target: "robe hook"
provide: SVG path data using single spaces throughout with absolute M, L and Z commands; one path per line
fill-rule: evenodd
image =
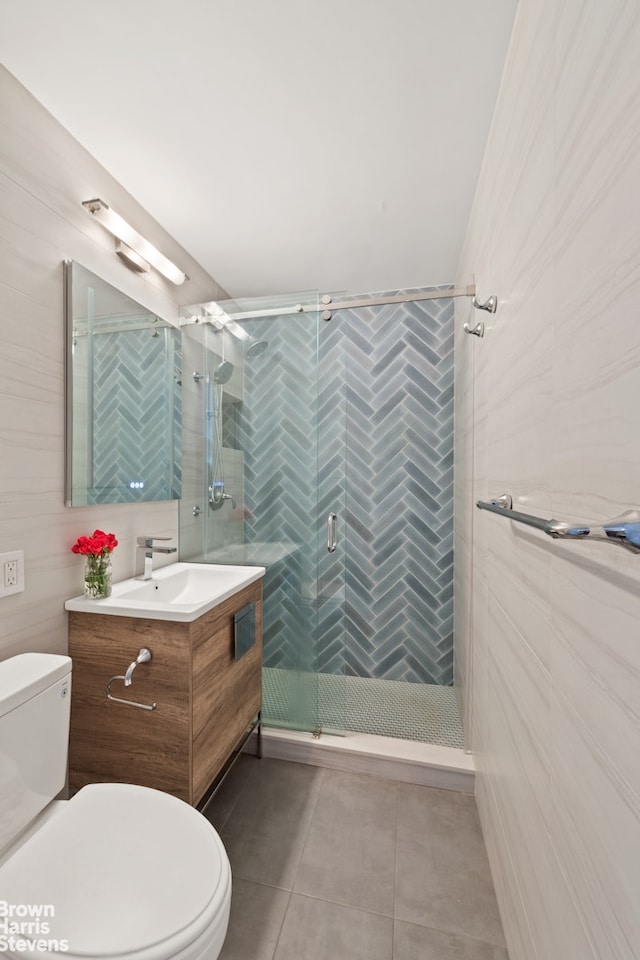
M 496 313 L 498 302 L 497 296 L 491 295 L 484 303 L 480 303 L 475 295 L 472 300 L 472 304 L 474 308 L 487 311 L 491 313 Z

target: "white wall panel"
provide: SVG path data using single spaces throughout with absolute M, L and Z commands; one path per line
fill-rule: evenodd
M 0 67 L 0 365 L 0 552 L 25 549 L 25 592 L 0 599 L 0 658 L 26 651 L 66 652 L 68 623 L 63 601 L 83 591 L 83 560 L 69 552 L 78 535 L 90 533 L 97 527 L 114 532 L 121 542 L 112 557 L 115 580 L 134 574 L 137 535 L 178 536 L 178 502 L 69 508 L 64 507 L 64 373 L 63 260 L 73 258 L 158 314 L 176 322 L 180 305 L 224 295 L 220 288 L 7 71 Z M 153 272 L 143 277 L 130 272 L 115 256 L 113 238 L 81 208 L 81 201 L 96 196 L 102 197 L 188 273 L 191 279 L 178 289 Z
M 469 501 L 511 492 L 516 509 L 556 519 L 603 521 L 640 504 L 640 437 L 636 416 L 640 399 L 640 326 L 636 321 L 640 290 L 640 69 L 640 5 L 630 0 L 603 4 L 593 0 L 521 0 L 456 284 L 475 278 L 480 298 L 499 296 L 496 316 L 473 314 L 487 321 L 484 340 L 462 334 L 465 306 L 458 307 L 456 403 L 457 578 L 456 653 L 478 773 L 478 801 L 512 960 L 630 960 L 640 955 L 637 897 L 640 886 L 640 765 L 637 748 L 640 729 L 640 558 L 611 545 L 554 542 L 539 532 L 475 510 L 471 536 L 468 531 Z

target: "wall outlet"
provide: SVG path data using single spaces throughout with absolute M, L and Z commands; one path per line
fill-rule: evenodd
M 9 595 L 24 591 L 24 553 L 21 549 L 11 552 L 0 554 L 0 598 Z
M 4 563 L 4 587 L 17 586 L 17 560 L 9 560 Z

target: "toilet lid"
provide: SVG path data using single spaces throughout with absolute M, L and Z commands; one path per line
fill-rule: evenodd
M 54 944 L 51 954 L 73 957 L 137 957 L 170 955 L 192 942 L 210 923 L 225 900 L 230 884 L 230 869 L 225 850 L 215 830 L 199 812 L 169 794 L 143 787 L 120 784 L 97 784 L 84 787 L 57 815 L 47 822 L 0 868 L 0 888 L 4 902 L 22 906 L 23 914 L 14 918 L 19 925 L 31 922 L 24 916 L 24 908 L 41 915 L 31 928 L 32 940 L 47 940 Z M 41 958 L 49 954 L 34 942 L 34 950 L 18 950 L 21 957 Z M 171 954 L 158 947 L 171 940 Z M 55 948 L 55 940 L 64 941 L 66 949 Z

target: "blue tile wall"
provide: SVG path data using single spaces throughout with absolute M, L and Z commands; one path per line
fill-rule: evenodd
M 245 398 L 238 420 L 238 444 L 245 452 L 245 504 L 253 513 L 244 530 L 247 541 L 287 541 L 296 546 L 288 560 L 270 567 L 265 585 L 265 665 L 387 679 L 444 684 L 452 683 L 453 501 L 453 301 L 445 295 L 441 299 L 338 311 L 329 322 L 319 321 L 318 339 L 311 319 L 287 316 L 246 323 L 249 333 L 269 341 L 269 349 L 245 366 Z M 327 552 L 324 540 L 328 512 L 337 512 L 340 543 L 334 555 Z
M 268 348 L 256 358 L 246 358 L 244 399 L 237 417 L 238 445 L 244 452 L 245 507 L 251 515 L 245 522 L 245 541 L 255 543 L 287 544 L 289 552 L 285 559 L 269 566 L 265 579 L 263 620 L 265 665 L 293 669 L 315 670 L 315 635 L 316 601 L 314 596 L 318 550 L 317 508 L 317 480 L 318 460 L 316 434 L 318 365 L 315 321 L 307 316 L 284 316 L 243 324 L 252 336 L 268 340 Z

